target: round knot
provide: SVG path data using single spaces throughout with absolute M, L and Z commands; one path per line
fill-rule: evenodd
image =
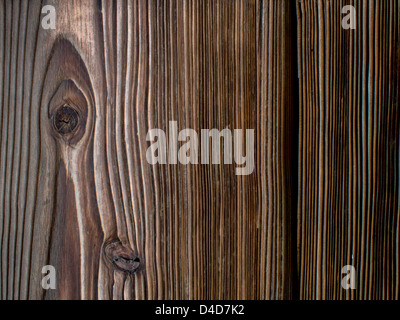
M 70 133 L 74 131 L 78 125 L 79 119 L 79 115 L 77 111 L 71 107 L 67 105 L 66 105 L 61 108 L 57 110 L 55 115 L 54 118 L 54 126 L 56 131 L 62 135 L 64 135 Z

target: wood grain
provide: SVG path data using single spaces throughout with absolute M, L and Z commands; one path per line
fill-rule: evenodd
M 399 146 L 399 93 L 400 88 L 399 1 L 304 1 L 297 1 L 299 46 L 300 106 L 298 235 L 299 255 L 300 297 L 308 299 L 398 299 L 399 281 Z M 349 4 L 356 8 L 356 30 L 346 30 L 341 27 L 341 8 Z M 344 265 L 353 265 L 356 270 L 356 290 L 343 290 L 341 286 L 342 277 L 341 270 Z
M 294 264 L 291 228 L 296 209 L 293 204 L 292 161 L 297 156 L 291 148 L 294 118 L 292 92 L 295 59 L 290 56 L 295 44 L 292 28 L 295 5 L 289 1 L 107 1 L 1 1 L 1 148 L 1 298 L 6 299 L 244 299 L 290 298 L 293 294 L 292 283 Z M 256 131 L 255 172 L 248 176 L 235 176 L 235 165 L 151 165 L 146 162 L 147 136 L 148 129 L 159 128 L 169 133 L 169 121 L 177 121 L 178 129 L 252 129 Z M 48 264 L 56 266 L 58 289 L 45 291 L 41 286 L 41 267 Z M 55 5 L 58 25 L 54 31 L 40 28 L 41 9 L 46 4 Z M 54 119 L 70 119 L 61 112 L 66 105 L 79 115 L 77 130 L 65 133 L 71 122 L 57 132 Z M 140 262 L 140 266 L 133 274 L 131 268 Z
M 8 299 L 398 299 L 400 218 L 399 181 L 400 0 L 86 0 L 0 0 L 0 298 Z M 148 130 L 158 128 L 176 140 L 169 121 L 176 121 L 178 130 L 186 129 L 255 129 L 254 172 L 246 176 L 235 175 L 237 164 L 149 164 L 146 158 Z M 357 8 L 356 30 L 341 29 L 342 7 L 349 4 Z M 57 272 L 57 289 L 48 291 L 41 287 L 43 265 L 53 265 Z M 346 291 L 341 286 L 342 266 L 355 265 L 357 289 Z M 56 30 L 41 28 L 42 9 L 46 4 L 56 7 Z

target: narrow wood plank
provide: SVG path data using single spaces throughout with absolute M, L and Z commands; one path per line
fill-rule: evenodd
M 300 297 L 306 299 L 398 299 L 399 277 L 399 170 L 399 83 L 400 77 L 399 12 L 399 0 L 381 1 L 317 1 L 299 0 L 297 4 L 299 48 L 300 102 L 300 125 L 298 229 L 300 292 Z M 341 285 L 343 276 L 340 270 L 347 265 L 355 266 L 356 273 L 356 290 L 344 290 Z M 342 28 L 342 8 L 349 4 L 355 7 L 356 13 L 356 30 Z

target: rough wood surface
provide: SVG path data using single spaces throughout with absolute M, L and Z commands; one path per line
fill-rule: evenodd
M 0 0 L 0 298 L 5 299 L 323 299 L 398 298 L 400 272 L 399 231 L 400 214 L 399 187 L 400 0 L 110 0 Z M 168 123 L 175 120 L 179 129 L 255 129 L 255 171 L 249 176 L 237 176 L 235 164 L 150 165 L 146 159 L 148 130 L 158 128 L 175 137 Z M 357 30 L 341 29 L 342 6 L 352 3 L 357 9 Z M 341 286 L 341 267 L 354 264 L 357 274 L 357 289 L 346 291 Z M 41 285 L 44 265 L 53 265 L 57 272 L 57 289 L 44 290 Z M 47 4 L 56 7 L 56 30 L 41 28 L 42 8 Z
M 291 221 L 295 216 L 292 191 L 291 159 L 297 156 L 291 148 L 293 99 L 291 95 L 295 60 L 291 55 L 295 43 L 291 33 L 295 6 L 287 1 L 99 1 L 0 1 L 1 83 L 1 191 L 1 298 L 92 299 L 178 299 L 291 298 L 293 267 Z M 176 119 L 179 128 L 256 129 L 255 172 L 248 176 L 235 176 L 235 165 L 151 165 L 146 162 L 147 130 L 158 127 L 168 132 L 168 122 Z M 57 269 L 58 289 L 45 291 L 41 286 L 41 268 L 49 263 Z M 45 30 L 40 27 L 41 8 L 46 4 L 54 5 L 57 13 L 57 30 Z M 140 268 L 132 275 L 114 260 L 117 255 L 129 260 L 140 259 Z M 74 111 L 68 111 L 67 106 L 78 112 L 78 131 L 72 131 Z
M 299 67 L 300 82 L 299 193 L 298 214 L 300 297 L 308 299 L 398 299 L 400 274 L 399 255 L 399 225 L 400 221 L 399 190 L 400 139 L 399 135 L 400 97 L 400 1 L 298 1 Z M 357 275 L 356 290 L 343 290 L 341 286 L 342 275 L 341 270 L 344 265 L 354 265 Z M 356 9 L 356 30 L 346 30 L 341 27 L 341 7 L 352 4 Z

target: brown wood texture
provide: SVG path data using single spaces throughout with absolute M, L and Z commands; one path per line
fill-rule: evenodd
M 295 37 L 292 27 L 295 6 L 288 1 L 106 1 L 1 1 L 1 132 L 1 296 L 6 299 L 97 299 L 258 299 L 291 297 L 294 265 L 291 227 L 296 210 L 293 204 L 291 158 L 297 156 L 291 148 L 293 97 L 286 92 L 292 92 L 295 59 L 291 55 Z M 236 176 L 234 165 L 151 165 L 146 162 L 147 136 L 148 129 L 159 128 L 168 132 L 168 122 L 176 120 L 179 128 L 256 129 L 255 172 L 248 176 Z M 79 118 L 78 131 L 61 135 L 54 129 L 54 116 L 63 125 L 70 115 L 62 108 L 67 105 L 77 111 Z M 44 291 L 41 286 L 41 268 L 49 263 L 57 269 L 58 289 Z M 41 8 L 46 4 L 54 5 L 57 13 L 56 30 L 45 30 L 40 26 Z M 117 267 L 113 254 L 126 259 L 140 259 L 140 267 L 133 275 Z
M 300 297 L 307 299 L 398 299 L 400 271 L 399 258 L 399 186 L 400 142 L 399 137 L 400 95 L 400 1 L 298 1 L 298 11 L 300 108 L 299 115 L 299 171 L 298 234 Z M 344 265 L 353 265 L 357 273 L 356 290 L 342 290 L 340 283 L 342 279 L 341 270 Z M 356 10 L 357 29 L 347 30 L 341 28 L 341 8 L 348 4 L 353 5 Z
M 399 180 L 400 0 L 343 1 L 339 0 L 73 0 L 0 0 L 0 299 L 382 299 L 399 298 Z M 148 130 L 158 128 L 173 136 L 169 121 L 176 121 L 179 129 L 255 129 L 254 172 L 246 176 L 235 175 L 237 164 L 149 164 L 146 157 Z M 341 267 L 354 264 L 357 274 L 357 289 L 345 291 L 341 286 Z M 343 30 L 341 7 L 351 3 L 357 10 L 357 30 Z M 41 28 L 42 7 L 50 4 L 56 8 L 56 30 Z M 41 284 L 45 264 L 56 267 L 57 289 L 44 290 Z

